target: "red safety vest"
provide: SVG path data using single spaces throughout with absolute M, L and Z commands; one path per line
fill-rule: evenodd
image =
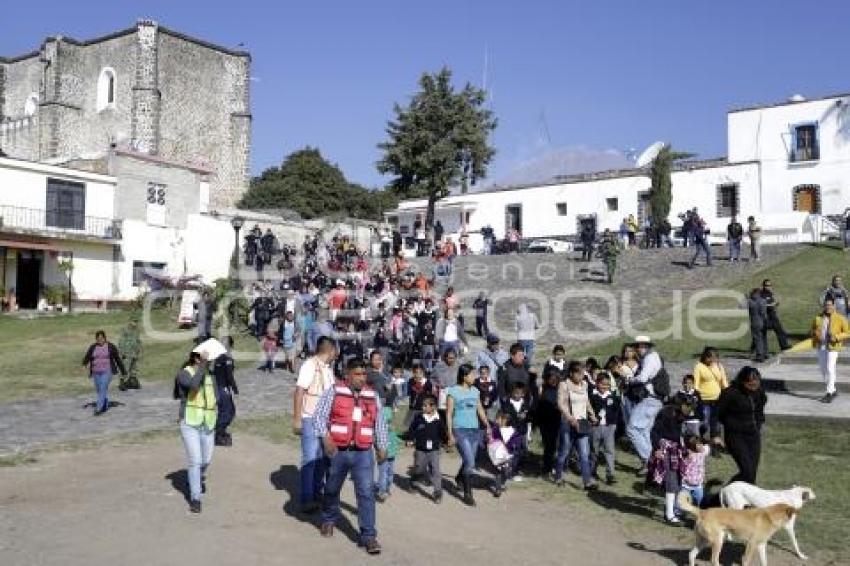
M 334 387 L 334 398 L 330 414 L 329 433 L 331 439 L 338 448 L 356 448 L 360 450 L 365 450 L 372 447 L 374 439 L 374 430 L 377 419 L 379 418 L 375 391 L 367 385 L 358 393 L 353 392 L 345 382 L 338 382 Z

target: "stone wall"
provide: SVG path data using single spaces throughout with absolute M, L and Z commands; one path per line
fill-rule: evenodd
M 231 51 L 163 28 L 151 21 L 141 20 L 132 28 L 86 42 L 60 37 L 47 39 L 36 53 L 15 59 L 0 59 L 0 147 L 12 157 L 33 160 L 70 161 L 106 155 L 111 147 L 125 148 L 211 169 L 211 205 L 218 209 L 236 203 L 248 186 L 251 127 L 250 100 L 250 58 L 247 53 Z M 115 103 L 98 110 L 98 80 L 104 67 L 115 71 Z M 24 120 L 24 105 L 29 95 L 39 93 L 40 103 L 37 116 Z
M 160 150 L 162 154 L 174 159 L 211 167 L 216 172 L 211 181 L 211 198 L 213 208 L 230 206 L 240 198 L 248 183 L 248 158 L 250 150 L 250 117 L 248 105 L 249 74 L 249 60 L 211 49 L 203 49 L 179 37 L 164 32 L 159 34 L 159 81 L 162 94 Z

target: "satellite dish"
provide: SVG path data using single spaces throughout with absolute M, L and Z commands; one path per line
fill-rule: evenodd
M 661 150 L 665 145 L 665 143 L 661 141 L 657 141 L 646 148 L 638 157 L 635 162 L 635 166 L 638 168 L 644 167 L 650 164 L 656 157 Z

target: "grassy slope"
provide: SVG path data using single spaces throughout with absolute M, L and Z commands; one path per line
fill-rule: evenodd
M 116 312 L 69 315 L 27 320 L 9 317 L 0 317 L 0 390 L 4 401 L 62 395 L 71 395 L 91 391 L 91 385 L 80 363 L 87 347 L 91 344 L 95 330 L 103 329 L 111 341 L 118 342 L 122 329 L 128 321 L 128 313 Z M 173 340 L 157 340 L 143 337 L 143 355 L 140 370 L 142 380 L 155 381 L 171 379 L 191 348 L 191 332 L 187 332 Z M 176 313 L 163 310 L 154 310 L 151 315 L 152 328 L 159 331 L 176 332 Z M 250 339 L 237 339 L 237 346 L 252 351 L 257 350 L 256 342 Z
M 829 283 L 833 274 L 838 273 L 846 274 L 850 257 L 837 246 L 823 245 L 811 247 L 780 263 L 734 282 L 727 288 L 743 293 L 760 286 L 763 279 L 771 278 L 780 301 L 779 313 L 782 323 L 793 342 L 806 337 L 811 319 L 817 311 L 819 295 Z M 656 341 L 665 358 L 672 361 L 688 360 L 698 355 L 704 346 L 713 345 L 721 349 L 721 354 L 737 356 L 748 356 L 750 337 L 748 331 L 743 337 L 732 339 L 722 337 L 702 338 L 695 337 L 688 323 L 689 308 L 685 306 L 682 313 L 676 313 L 682 322 L 683 333 L 680 339 L 663 338 Z M 738 306 L 736 300 L 719 298 L 702 300 L 698 306 L 699 310 L 710 308 L 727 309 L 738 313 L 737 318 L 699 317 L 699 329 L 720 334 L 732 332 L 742 324 L 747 325 L 747 311 Z M 577 350 L 574 355 L 578 357 L 618 353 L 623 341 L 623 336 Z M 654 336 L 671 327 L 673 318 L 669 312 L 665 312 L 638 328 Z M 779 351 L 774 333 L 769 334 L 769 348 L 774 352 Z M 711 277 L 710 268 L 697 267 L 705 271 L 707 280 Z

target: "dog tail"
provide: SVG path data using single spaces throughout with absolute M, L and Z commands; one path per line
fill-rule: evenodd
M 694 505 L 690 496 L 687 492 L 681 492 L 678 496 L 678 504 L 681 509 L 694 516 L 698 516 L 701 510 Z

